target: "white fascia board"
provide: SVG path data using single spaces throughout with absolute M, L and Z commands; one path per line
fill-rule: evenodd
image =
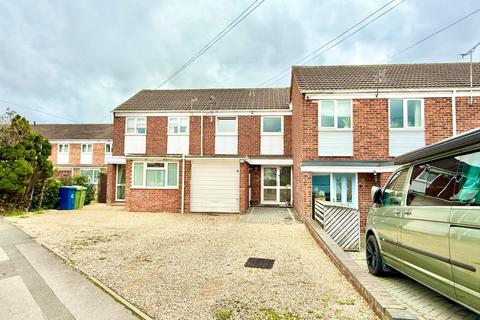
M 438 98 L 455 96 L 459 97 L 480 96 L 480 88 L 473 88 L 472 93 L 470 92 L 470 88 L 440 88 L 438 89 L 398 89 L 378 90 L 378 94 L 376 90 L 347 90 L 325 91 L 319 91 L 305 92 L 305 96 L 306 100 L 338 99 L 365 99 L 388 98 Z
M 125 157 L 121 156 L 111 156 L 113 157 L 108 157 L 106 160 L 106 164 L 126 164 L 126 160 Z
M 112 143 L 112 139 L 50 139 L 49 142 L 53 144 L 96 144 L 103 143 L 101 144 L 108 143 Z
M 247 158 L 246 160 L 249 164 L 254 165 L 284 165 L 289 166 L 293 165 L 293 159 L 287 159 L 289 158 L 281 159 L 277 159 L 259 158 Z
M 173 161 L 181 160 L 182 158 L 182 156 L 156 156 L 136 155 L 130 155 L 128 153 L 125 157 L 126 160 L 145 161 L 164 161 L 175 160 Z
M 359 166 L 301 166 L 301 172 L 322 173 L 390 173 L 395 171 L 399 167 L 395 166 L 382 166 L 378 167 L 364 166 L 365 167 Z
M 187 112 L 171 111 L 149 111 L 145 110 L 143 111 L 128 111 L 114 112 L 114 115 L 119 117 L 136 116 L 140 117 L 153 116 L 205 116 L 233 116 L 246 115 L 244 116 L 252 115 L 279 116 L 288 115 L 292 115 L 292 110 L 269 110 L 241 111 L 207 111 L 209 110 L 201 111 Z

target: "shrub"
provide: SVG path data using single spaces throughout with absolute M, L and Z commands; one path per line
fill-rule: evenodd
M 31 210 L 49 209 L 53 209 L 58 207 L 59 201 L 59 191 L 61 186 L 61 182 L 56 179 L 52 178 L 47 180 L 45 186 L 43 190 L 43 196 L 42 193 L 42 187 L 36 188 L 32 200 Z

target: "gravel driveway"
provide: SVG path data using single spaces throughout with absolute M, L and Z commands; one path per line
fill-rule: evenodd
M 49 211 L 44 214 L 31 215 L 27 218 L 8 218 L 13 222 L 73 260 L 77 265 L 109 286 L 156 319 L 374 319 L 375 315 L 362 298 L 344 278 L 310 236 L 303 224 L 263 224 L 241 223 L 238 215 L 220 215 L 149 213 L 127 213 L 120 207 L 110 207 L 103 205 L 90 205 L 79 211 Z M 247 257 L 259 257 L 276 259 L 272 270 L 244 268 Z

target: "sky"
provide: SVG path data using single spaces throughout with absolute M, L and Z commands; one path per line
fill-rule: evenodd
M 140 90 L 156 88 L 179 67 L 206 44 L 254 1 L 252 0 L 162 0 L 152 1 L 94 0 L 74 1 L 0 0 L 0 114 L 8 107 L 36 123 L 107 123 L 112 121 L 111 110 Z M 323 45 L 388 2 L 387 0 L 265 0 L 259 7 L 186 69 L 164 85 L 162 89 L 191 88 L 258 87 L 265 81 Z M 311 65 L 401 63 L 444 62 L 461 62 L 460 53 L 467 51 L 480 41 L 480 12 L 404 53 L 389 59 L 391 55 L 455 21 L 480 7 L 478 0 L 405 0 L 400 5 L 348 39 L 311 61 Z M 270 86 L 285 87 L 290 85 L 290 72 L 286 73 Z M 480 48 L 473 59 L 480 60 Z

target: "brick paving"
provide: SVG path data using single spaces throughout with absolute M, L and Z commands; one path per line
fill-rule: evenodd
M 298 223 L 294 216 L 292 211 L 290 208 L 278 207 L 262 207 L 250 207 L 245 215 L 241 217 L 241 222 L 252 223 L 265 223 L 269 224 L 292 223 Z
M 466 320 L 475 320 L 480 319 L 480 316 L 444 297 L 430 289 L 411 279 L 401 274 L 394 274 L 383 277 L 378 277 L 370 276 L 379 280 L 385 290 L 395 299 L 401 304 L 405 306 L 409 311 L 420 319 L 431 320 L 455 320 L 459 319 Z M 363 247 L 359 252 L 350 252 L 349 254 L 360 267 L 367 269 L 367 266 Z

